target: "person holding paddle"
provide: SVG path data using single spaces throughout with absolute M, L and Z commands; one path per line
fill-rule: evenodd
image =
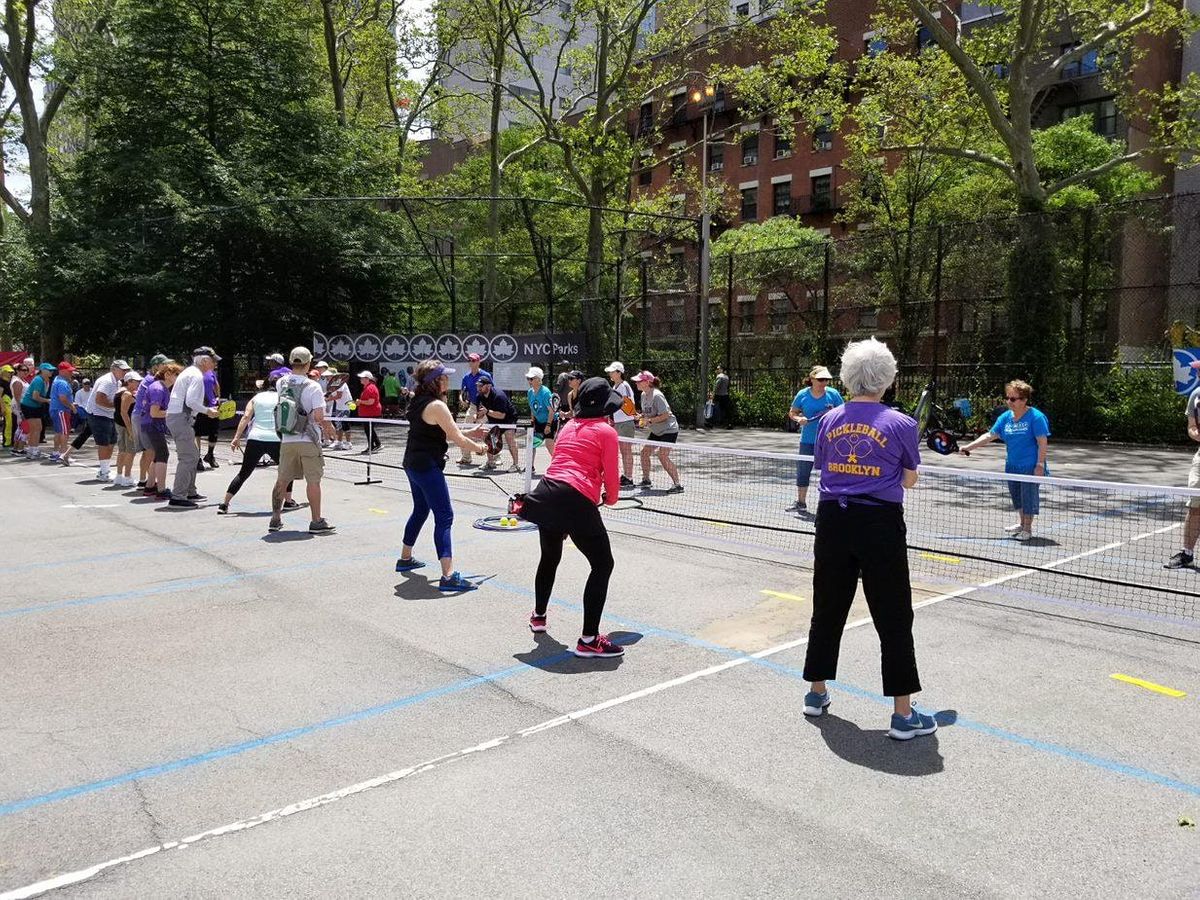
M 990 430 L 959 449 L 962 456 L 969 456 L 971 450 L 1000 438 L 1004 442 L 1006 450 L 1005 473 L 1044 477 L 1048 472 L 1046 460 L 1050 430 L 1048 418 L 1038 409 L 1030 405 L 1033 388 L 1023 380 L 1012 380 L 1005 387 L 1005 400 L 1008 408 L 996 421 Z M 1034 481 L 1009 481 L 1008 486 L 1013 507 L 1018 513 L 1020 520 L 1004 529 L 1017 541 L 1026 542 L 1032 538 L 1033 519 L 1040 511 L 1040 486 Z
M 625 380 L 625 368 L 622 362 L 615 361 L 605 368 L 614 389 L 622 398 L 622 406 L 613 414 L 612 421 L 619 438 L 631 439 L 636 436 L 637 410 L 632 386 Z M 621 488 L 633 488 L 634 455 L 632 444 L 627 440 L 619 442 L 622 465 Z
M 796 478 L 797 492 L 796 501 L 788 510 L 803 514 L 807 512 L 806 500 L 813 467 L 812 457 L 820 418 L 833 408 L 843 405 L 844 401 L 839 392 L 829 386 L 833 376 L 824 365 L 815 365 L 805 380 L 808 385 L 796 394 L 787 417 L 801 428 L 799 453 L 802 458 L 798 461 Z

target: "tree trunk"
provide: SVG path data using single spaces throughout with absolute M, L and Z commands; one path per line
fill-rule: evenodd
M 336 41 L 336 28 L 331 0 L 322 0 L 324 39 L 334 105 L 337 116 L 338 124 L 342 126 L 346 126 L 346 115 L 344 89 L 341 78 Z

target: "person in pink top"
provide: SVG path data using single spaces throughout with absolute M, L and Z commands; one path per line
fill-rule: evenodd
M 554 456 L 540 483 L 525 499 L 520 515 L 539 527 L 541 555 L 535 579 L 535 608 L 530 618 L 530 628 L 535 633 L 547 630 L 547 611 L 565 540 L 568 536 L 592 566 L 583 595 L 584 614 L 583 631 L 573 653 L 578 657 L 603 658 L 622 656 L 623 648 L 598 631 L 613 565 L 609 538 L 597 505 L 615 505 L 619 495 L 621 467 L 617 433 L 609 418 L 620 409 L 624 398 L 601 378 L 590 378 L 579 387 L 572 419 L 558 432 Z

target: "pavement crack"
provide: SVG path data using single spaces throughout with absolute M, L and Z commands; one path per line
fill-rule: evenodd
M 135 780 L 131 783 L 138 800 L 140 809 L 143 814 L 149 820 L 151 837 L 156 845 L 166 842 L 163 834 L 166 829 L 161 820 L 156 816 L 151 808 L 142 784 L 140 780 Z

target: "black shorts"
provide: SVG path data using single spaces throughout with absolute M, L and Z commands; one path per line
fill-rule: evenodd
M 206 415 L 198 415 L 193 426 L 197 437 L 215 441 L 218 437 L 220 425 L 220 420 L 215 417 L 210 417 Z
M 648 436 L 648 441 L 667 443 L 673 444 L 677 442 L 678 432 L 673 432 L 660 435 L 656 435 L 652 433 Z
M 170 454 L 166 434 L 159 430 L 157 424 L 144 428 L 143 435 L 148 439 L 150 447 L 154 456 L 154 462 L 165 464 L 169 462 Z

